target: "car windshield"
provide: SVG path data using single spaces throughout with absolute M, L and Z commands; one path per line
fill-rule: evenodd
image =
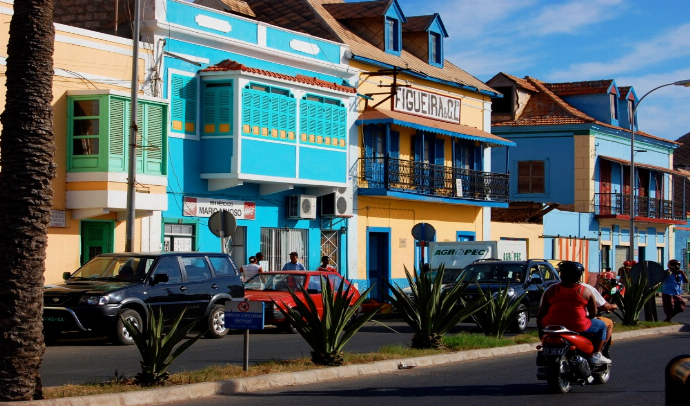
M 458 277 L 459 280 L 461 277 L 464 282 L 506 283 L 507 282 L 512 284 L 525 282 L 525 266 L 517 264 L 497 264 L 480 263 L 468 265 Z
M 123 257 L 107 256 L 105 257 L 96 257 L 83 266 L 72 275 L 69 279 L 76 279 L 80 278 L 91 279 L 113 279 L 129 281 L 140 281 L 144 279 L 155 259 L 152 257 L 133 257 L 129 256 Z
M 461 269 L 445 269 L 442 283 L 445 284 L 452 283 L 462 271 Z M 432 270 L 430 276 L 432 281 L 436 280 L 435 279 L 438 274 L 438 270 Z
M 272 291 L 288 291 L 288 287 L 294 291 L 299 289 L 299 286 L 305 286 L 306 276 L 300 275 L 273 273 L 268 272 L 256 275 L 245 283 L 245 290 Z

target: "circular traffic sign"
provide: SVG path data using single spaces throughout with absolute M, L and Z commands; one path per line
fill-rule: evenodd
M 430 224 L 426 223 L 417 223 L 412 229 L 412 236 L 417 240 L 428 241 L 432 241 L 435 236 L 435 231 L 434 227 Z
M 210 216 L 208 223 L 209 228 L 212 233 L 220 238 L 222 233 L 223 238 L 231 235 L 235 232 L 237 224 L 235 217 L 231 212 L 221 210 L 214 213 Z

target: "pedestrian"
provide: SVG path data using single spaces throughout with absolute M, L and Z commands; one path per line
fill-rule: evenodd
M 662 299 L 663 309 L 666 316 L 665 322 L 671 322 L 672 317 L 684 310 L 685 304 L 684 300 L 681 297 L 681 284 L 688 282 L 687 277 L 681 269 L 679 260 L 673 259 L 668 262 L 668 267 L 662 286 Z
M 626 276 L 629 280 L 630 276 L 631 265 L 631 261 L 624 261 L 623 266 L 618 269 L 617 275 L 619 279 L 622 283 L 625 283 L 625 280 Z
M 283 266 L 282 270 L 295 270 L 306 271 L 306 269 L 303 264 L 298 262 L 298 253 L 296 252 L 292 252 L 289 254 L 290 260 L 290 262 L 288 262 Z
M 330 260 L 329 256 L 323 256 L 321 260 L 321 264 L 317 270 L 317 271 L 328 272 L 336 272 L 336 269 L 332 266 L 328 264 Z
M 256 256 L 249 256 L 249 264 L 240 267 L 240 272 L 244 281 L 247 281 L 257 274 L 264 272 L 261 266 L 256 262 L 258 262 Z
M 263 267 L 264 255 L 262 252 L 257 252 L 255 255 L 255 256 L 257 260 L 257 264 L 258 264 Z M 266 272 L 270 271 L 271 270 L 267 269 L 263 271 Z

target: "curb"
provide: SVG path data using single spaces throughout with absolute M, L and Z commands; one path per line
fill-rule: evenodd
M 154 405 L 195 399 L 217 395 L 228 395 L 296 385 L 353 377 L 377 374 L 396 371 L 399 363 L 411 364 L 417 366 L 431 366 L 535 351 L 537 343 L 531 343 L 502 347 L 473 350 L 419 357 L 380 361 L 364 364 L 358 364 L 296 372 L 277 373 L 215 382 L 201 383 L 127 392 L 79 397 L 49 399 L 21 402 L 0 402 L 2 406 L 18 405 L 27 406 L 109 406 L 113 405 L 132 406 Z M 615 341 L 653 335 L 679 332 L 685 325 L 672 325 L 662 327 L 616 333 L 613 337 Z

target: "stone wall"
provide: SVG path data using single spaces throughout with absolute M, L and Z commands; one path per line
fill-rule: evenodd
M 53 0 L 54 8 L 54 22 L 63 24 L 109 34 L 114 34 L 120 36 L 128 36 L 131 31 L 129 27 L 132 13 L 131 8 L 133 1 L 129 0 Z M 115 12 L 116 6 L 118 9 L 118 22 L 117 33 L 115 29 Z

